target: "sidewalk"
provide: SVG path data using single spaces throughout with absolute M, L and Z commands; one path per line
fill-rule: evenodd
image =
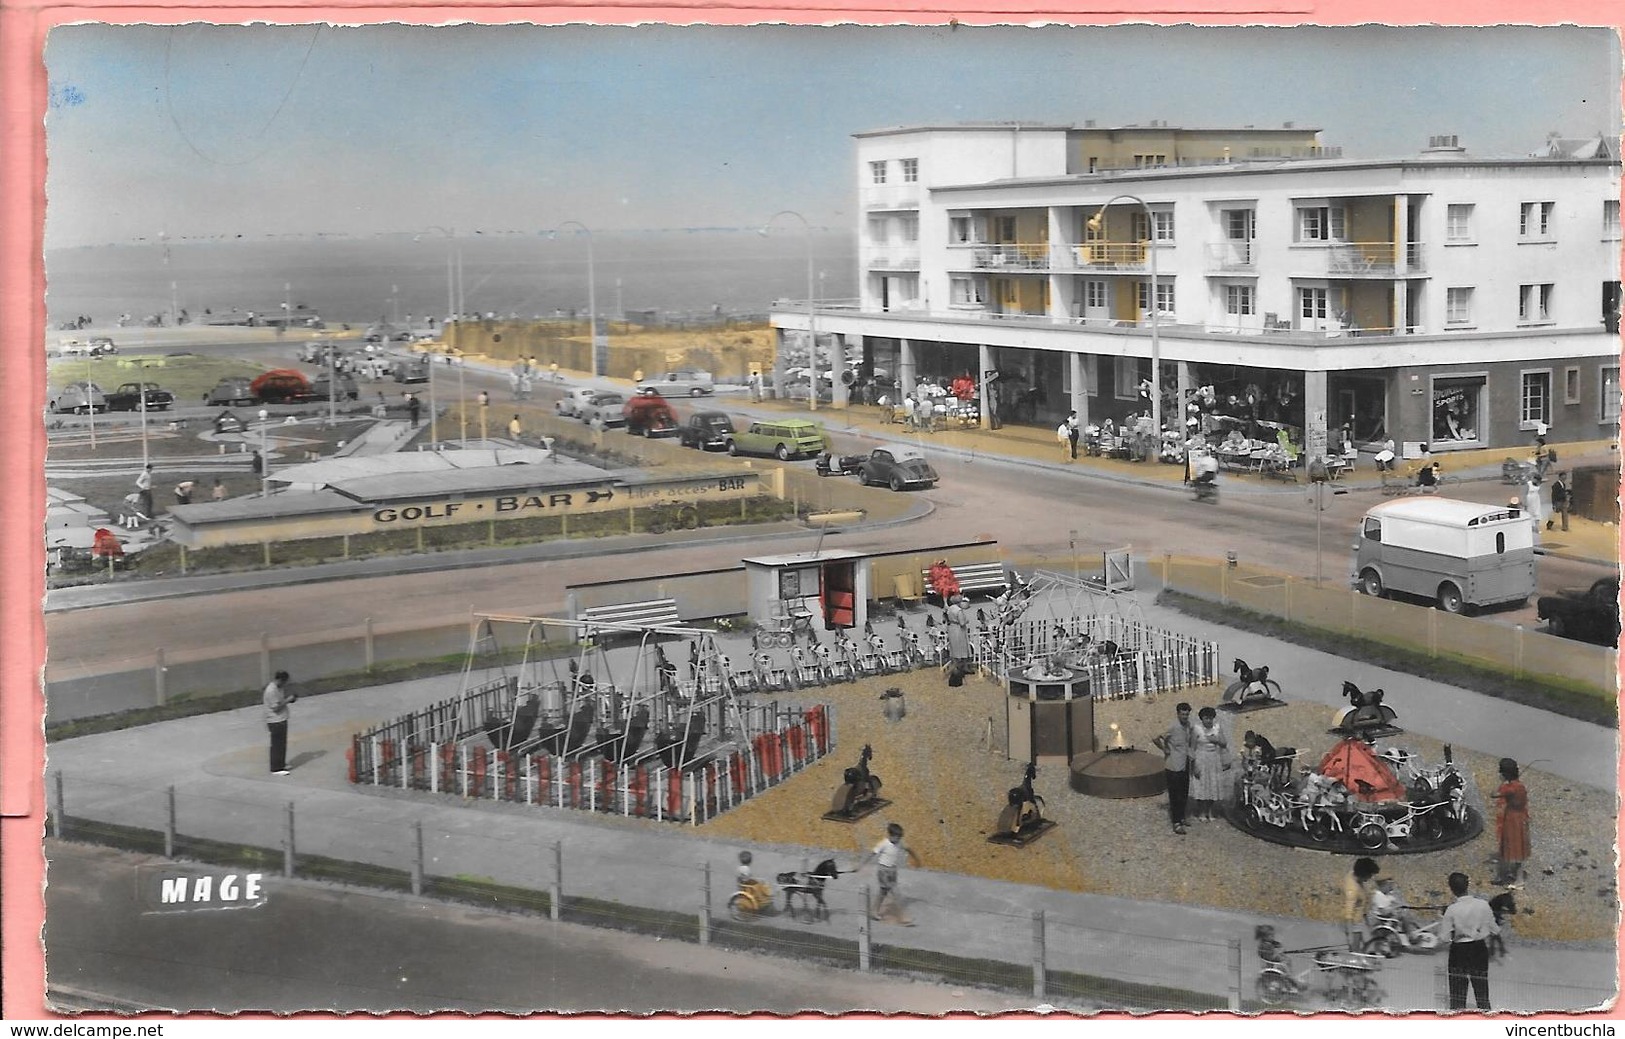
M 282 779 L 266 775 L 263 712 L 250 708 L 50 744 L 49 772 L 63 775 L 68 814 L 162 830 L 166 787 L 174 786 L 181 833 L 277 848 L 292 804 L 301 852 L 400 868 L 414 827 L 421 824 L 433 874 L 480 877 L 524 887 L 545 888 L 552 875 L 552 846 L 562 841 L 567 895 L 641 904 L 683 913 L 695 911 L 701 862 L 710 864 L 713 913 L 722 914 L 737 848 L 684 825 L 641 823 L 578 812 L 351 786 L 344 776 L 349 737 L 380 720 L 456 694 L 455 676 L 318 696 L 296 704 L 291 748 L 294 773 Z M 1042 908 L 1050 924 L 1047 967 L 1207 993 L 1222 999 L 1239 984 L 1248 1000 L 1257 966 L 1251 938 L 1254 925 L 1273 922 L 1288 949 L 1340 942 L 1341 928 L 1318 921 L 1049 889 L 921 869 L 907 874 L 916 927 L 875 924 L 875 943 L 1025 965 L 1032 958 L 1032 914 Z M 1209 625 L 1203 631 L 1231 650 L 1267 661 L 1291 697 L 1332 702 L 1330 673 L 1405 692 L 1394 701 L 1406 727 L 1485 751 L 1550 757 L 1546 768 L 1579 782 L 1613 785 L 1614 732 L 1289 645 Z M 1512 960 L 1495 968 L 1498 1007 L 1532 1010 L 1592 1005 L 1616 990 L 1614 950 L 1589 944 L 1516 943 Z M 771 917 L 750 926 L 777 929 L 787 943 L 809 932 L 855 940 L 861 892 L 874 878 L 866 873 L 833 885 L 834 920 L 814 926 Z M 1406 957 L 1387 962 L 1382 979 L 1392 1009 L 1431 1009 L 1438 958 Z M 844 847 L 763 849 L 764 872 L 833 856 L 850 867 L 853 850 Z M 1155 607 L 1145 591 L 1136 593 L 1152 623 L 1186 628 L 1193 622 Z M 1221 952 L 1229 942 L 1239 943 L 1240 964 Z M 1327 876 L 1336 875 L 1344 860 L 1327 857 Z

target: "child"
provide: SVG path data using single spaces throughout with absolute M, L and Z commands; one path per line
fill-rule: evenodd
M 741 851 L 738 857 L 739 865 L 736 872 L 738 890 L 750 896 L 759 909 L 771 903 L 772 896 L 771 889 L 763 882 L 754 879 L 751 872 L 752 854 L 748 851 Z

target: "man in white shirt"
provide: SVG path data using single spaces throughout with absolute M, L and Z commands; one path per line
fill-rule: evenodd
M 263 700 L 270 740 L 270 770 L 273 775 L 289 775 L 286 760 L 287 737 L 289 718 L 289 705 L 298 698 L 287 688 L 290 680 L 288 672 L 279 670 L 264 690 Z
M 1451 1010 L 1465 1010 L 1467 987 L 1471 983 L 1476 1007 L 1482 1011 L 1490 1010 L 1488 975 L 1489 956 L 1487 939 L 1500 933 L 1493 912 L 1486 900 L 1468 894 L 1469 880 L 1465 874 L 1453 871 L 1448 878 L 1448 885 L 1455 900 L 1445 910 L 1440 931 L 1441 940 L 1450 943 L 1447 968 L 1448 972 L 1449 1006 Z
M 892 823 L 887 826 L 887 839 L 878 844 L 857 868 L 861 868 L 871 860 L 876 861 L 879 893 L 871 914 L 871 920 L 881 920 L 886 916 L 888 899 L 897 918 L 896 922 L 904 926 L 913 926 L 912 920 L 903 915 L 901 896 L 899 892 L 899 874 L 905 859 L 918 866 L 920 861 L 916 853 L 902 843 L 904 830 L 900 824 Z

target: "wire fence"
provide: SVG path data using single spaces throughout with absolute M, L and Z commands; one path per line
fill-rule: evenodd
M 1336 972 L 1306 971 L 1304 988 L 1279 1007 L 1259 1000 L 1261 963 L 1241 940 L 1200 940 L 1183 933 L 1158 933 L 1154 916 L 1139 930 L 1107 927 L 1055 892 L 1035 891 L 1024 901 L 952 875 L 909 872 L 903 879 L 901 910 L 918 926 L 903 928 L 895 916 L 874 919 L 880 906 L 870 876 L 842 862 L 835 876 L 823 876 L 805 848 L 759 851 L 758 874 L 776 888 L 767 904 L 749 904 L 735 896 L 733 848 L 711 841 L 642 839 L 622 827 L 583 830 L 522 824 L 511 803 L 454 799 L 468 808 L 452 827 L 416 799 L 381 787 L 363 802 L 346 807 L 325 792 L 299 805 L 275 794 L 226 796 L 108 783 L 51 772 L 48 832 L 52 838 L 98 843 L 172 860 L 263 872 L 268 897 L 275 897 L 274 877 L 299 878 L 359 885 L 625 931 L 867 971 L 893 971 L 999 990 L 1078 1011 L 1231 1010 L 1236 1011 L 1352 1009 L 1340 996 Z M 1544 971 L 1539 958 L 1526 958 L 1514 942 L 1512 955 L 1492 968 L 1494 1007 L 1512 1011 L 1579 1011 L 1606 1005 L 1616 997 L 1611 980 Z M 1430 958 L 1409 956 L 1374 964 L 1365 1009 L 1442 1011 L 1449 1007 L 1443 953 Z

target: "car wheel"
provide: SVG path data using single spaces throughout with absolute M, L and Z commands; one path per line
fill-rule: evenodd
M 1448 582 L 1440 586 L 1438 593 L 1438 607 L 1448 613 L 1460 615 L 1464 609 L 1464 603 L 1458 586 Z
M 726 442 L 726 451 L 731 456 L 737 456 L 739 453 L 736 443 L 732 440 Z
M 1260 975 L 1256 982 L 1256 994 L 1262 1003 L 1273 1006 L 1282 1004 L 1291 996 L 1293 989 L 1286 977 L 1278 973 L 1268 972 Z
M 1367 569 L 1360 575 L 1360 588 L 1365 595 L 1375 598 L 1382 598 L 1384 594 L 1384 588 L 1380 577 L 1374 569 Z
M 899 477 L 894 475 L 890 478 L 889 485 L 890 489 L 895 492 L 901 492 L 904 488 L 904 483 Z
M 1556 637 L 1562 638 L 1567 637 L 1567 633 L 1566 626 L 1562 618 L 1555 615 L 1548 620 L 1548 633 Z
M 696 387 L 691 389 L 690 394 L 691 397 L 696 398 L 703 396 L 704 392 L 701 388 Z
M 789 452 L 786 446 L 781 443 L 776 448 L 774 453 L 776 458 L 781 461 L 787 461 L 789 458 Z

